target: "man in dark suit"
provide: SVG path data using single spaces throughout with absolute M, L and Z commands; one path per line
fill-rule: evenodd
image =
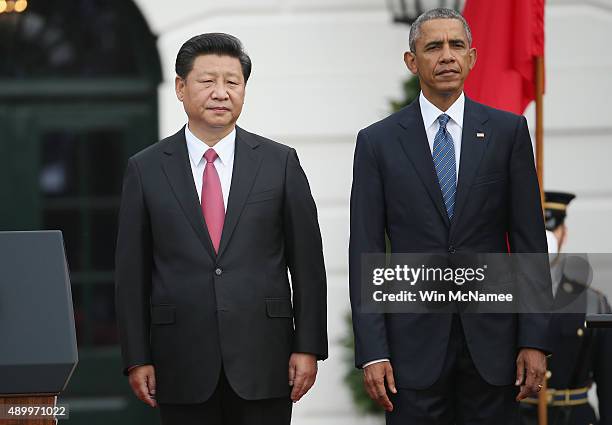
M 138 153 L 129 160 L 123 188 L 116 256 L 116 306 L 124 364 L 133 390 L 141 400 L 154 407 L 159 403 L 162 424 L 290 424 L 291 406 L 307 392 L 316 379 L 317 361 L 327 358 L 326 307 L 326 280 L 316 208 L 295 150 L 236 127 L 252 65 L 239 40 L 227 34 L 213 33 L 193 37 L 182 46 L 176 60 L 176 93 L 188 116 L 188 124 L 175 134 Z
M 527 123 L 523 117 L 493 109 L 466 98 L 463 93 L 464 81 L 477 60 L 468 25 L 461 15 L 450 9 L 434 9 L 420 16 L 410 29 L 410 51 L 403 56 L 411 73 L 418 75 L 422 91 L 419 98 L 400 111 L 360 131 L 357 138 L 351 199 L 350 283 L 355 343 L 356 366 L 364 368 L 364 382 L 369 395 L 386 409 L 388 424 L 515 424 L 518 419 L 518 400 L 540 389 L 546 368 L 548 318 L 543 315 L 496 314 L 380 314 L 364 312 L 361 296 L 361 262 L 363 253 L 384 253 L 387 234 L 392 253 L 446 253 L 450 258 L 457 253 L 503 253 L 509 251 L 520 253 L 546 253 L 546 242 L 538 184 Z M 538 291 L 550 300 L 550 280 L 548 276 L 538 282 Z

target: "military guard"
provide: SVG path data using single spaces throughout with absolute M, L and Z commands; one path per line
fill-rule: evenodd
M 557 246 L 549 246 L 551 252 L 557 252 L 561 254 L 551 261 L 551 273 L 555 298 L 555 310 L 560 311 L 572 303 L 572 313 L 556 314 L 551 324 L 552 355 L 548 363 L 548 425 L 612 425 L 612 334 L 612 329 L 585 329 L 585 313 L 610 313 L 611 309 L 605 296 L 596 289 L 590 287 L 588 279 L 576 277 L 577 273 L 570 273 L 562 255 L 562 249 L 567 237 L 567 228 L 564 222 L 568 205 L 575 195 L 561 192 L 545 192 L 545 228 L 555 236 Z M 537 409 L 538 397 L 529 397 L 521 402 L 521 424 L 526 425 L 534 425 L 538 423 Z M 597 388 L 599 421 L 593 406 L 589 402 L 587 393 L 594 382 Z M 577 308 L 575 303 L 581 303 Z

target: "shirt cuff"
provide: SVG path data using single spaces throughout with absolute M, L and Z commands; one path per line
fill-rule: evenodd
M 377 363 L 384 362 L 386 362 L 391 361 L 387 358 L 383 358 L 385 359 L 379 359 L 371 361 L 368 362 L 363 365 L 362 368 L 363 369 L 370 365 Z
M 149 364 L 138 364 L 130 366 L 129 367 L 125 369 L 125 370 L 128 375 L 130 371 L 138 367 L 147 365 Z

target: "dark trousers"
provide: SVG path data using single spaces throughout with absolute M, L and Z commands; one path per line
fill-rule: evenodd
M 246 400 L 241 398 L 235 393 L 222 370 L 217 388 L 213 394 L 207 401 L 197 404 L 159 404 L 162 425 L 289 425 L 291 421 L 292 402 L 289 397 L 258 400 Z
M 395 410 L 386 414 L 386 425 L 518 425 L 518 404 L 515 400 L 519 388 L 512 385 L 504 386 L 495 386 L 488 383 L 481 377 L 475 366 L 469 353 L 459 316 L 454 315 L 447 353 L 440 377 L 431 387 L 421 390 L 398 388 L 398 394 L 389 394 Z

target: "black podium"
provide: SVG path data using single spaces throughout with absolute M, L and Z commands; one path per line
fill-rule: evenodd
M 64 390 L 76 366 L 78 359 L 71 289 L 62 235 L 60 231 L 34 231 L 30 232 L 0 232 L 0 408 L 3 412 L 0 418 L 0 424 L 55 424 L 54 418 L 26 420 L 27 416 L 8 420 L 6 411 L 9 406 L 54 406 L 58 394 Z

